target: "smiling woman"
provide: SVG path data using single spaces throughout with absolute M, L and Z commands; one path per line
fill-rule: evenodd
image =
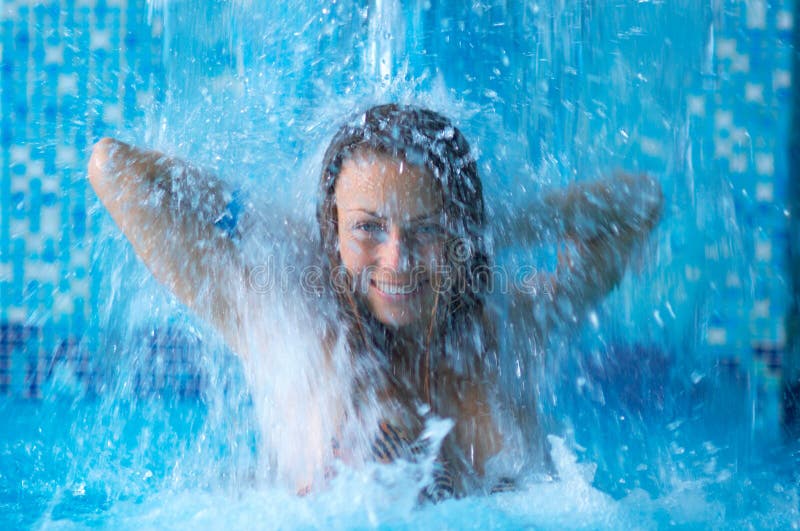
M 438 449 L 435 470 L 423 492 L 430 499 L 508 484 L 524 461 L 503 467 L 500 455 L 516 433 L 506 420 L 524 423 L 527 431 L 538 437 L 535 409 L 504 400 L 496 382 L 499 316 L 487 300 L 491 280 L 482 187 L 468 142 L 447 118 L 426 109 L 390 104 L 372 108 L 341 127 L 325 154 L 317 213 L 321 246 L 314 255 L 332 281 L 325 295 L 333 301 L 333 311 L 318 310 L 319 331 L 312 331 L 325 354 L 322 373 L 343 365 L 354 368 L 347 391 L 332 398 L 339 401 L 332 419 L 309 418 L 304 443 L 318 459 L 303 460 L 304 469 L 286 480 L 299 491 L 306 491 L 335 458 L 355 464 L 369 458 L 345 435 L 347 422 L 372 418 L 366 410 L 376 399 L 379 404 L 378 426 L 366 426 L 369 452 L 380 461 L 402 456 L 413 461 L 431 444 L 423 429 L 430 414 L 453 420 L 453 427 Z M 217 328 L 235 352 L 252 361 L 255 347 L 246 340 L 260 324 L 246 317 L 250 310 L 234 293 L 252 269 L 228 231 L 218 226 L 232 197 L 218 179 L 178 161 L 105 139 L 94 148 L 89 175 L 97 194 L 148 266 L 182 301 Z M 576 323 L 586 307 L 613 287 L 621 276 L 634 243 L 646 235 L 659 218 L 662 199 L 659 186 L 647 177 L 623 176 L 615 180 L 572 188 L 538 202 L 540 222 L 520 223 L 515 245 L 527 245 L 547 231 L 574 242 L 576 252 L 549 281 L 546 293 L 528 289 L 509 292 L 510 307 L 542 337 L 555 323 Z M 332 444 L 320 427 L 333 422 Z M 296 409 L 287 403 L 287 417 Z
M 492 317 L 486 314 L 484 302 L 488 254 L 485 250 L 483 196 L 475 162 L 464 136 L 444 117 L 427 109 L 386 105 L 375 107 L 339 130 L 327 151 L 323 168 L 321 202 L 318 211 L 322 245 L 330 267 L 346 269 L 350 289 L 336 291 L 340 320 L 349 351 L 360 358 L 371 358 L 386 369 L 381 375 L 356 384 L 356 389 L 376 388 L 391 423 L 405 427 L 415 438 L 421 431 L 424 419 L 417 412 L 421 404 L 437 415 L 456 421 L 451 434 L 443 443 L 442 461 L 456 477 L 455 490 L 462 492 L 475 486 L 473 479 L 484 476 L 486 461 L 501 450 L 504 438 L 496 421 L 494 375 L 484 370 L 482 361 L 491 358 L 496 344 Z M 453 253 L 468 248 L 468 253 Z

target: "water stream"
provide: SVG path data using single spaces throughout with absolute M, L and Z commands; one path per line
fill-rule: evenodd
M 777 21 L 790 3 L 700 1 L 410 2 L 348 0 L 264 2 L 251 1 L 150 0 L 145 10 L 154 35 L 151 50 L 153 91 L 141 96 L 143 115 L 114 133 L 124 140 L 167 152 L 214 172 L 248 198 L 248 209 L 292 211 L 314 231 L 317 182 L 324 149 L 343 119 L 373 104 L 392 101 L 422 105 L 452 117 L 477 154 L 493 231 L 507 230 L 502 221 L 546 190 L 623 171 L 649 173 L 658 179 L 667 197 L 662 220 L 648 243 L 638 249 L 620 286 L 591 313 L 578 333 L 556 334 L 540 347 L 541 363 L 529 361 L 534 350 L 512 352 L 504 362 L 512 375 L 503 383 L 536 400 L 559 479 L 550 482 L 528 473 L 518 491 L 417 506 L 417 465 L 342 467 L 326 487 L 299 498 L 277 481 L 279 461 L 305 466 L 303 418 L 326 417 L 327 397 L 343 392 L 347 384 L 319 371 L 320 354 L 309 334 L 309 312 L 276 290 L 269 312 L 253 317 L 251 344 L 271 361 L 242 363 L 209 327 L 188 312 L 152 277 L 96 201 L 90 213 L 98 227 L 91 266 L 100 279 L 98 306 L 89 326 L 98 333 L 95 361 L 102 384 L 88 391 L 68 368 L 57 368 L 40 402 L 10 401 L 0 405 L 11 426 L 2 437 L 4 467 L 0 481 L 28 477 L 24 501 L 0 500 L 22 514 L 11 523 L 47 527 L 300 527 L 651 528 L 671 526 L 796 527 L 799 523 L 795 444 L 779 437 L 776 377 L 758 353 L 781 344 L 780 314 L 785 301 L 780 265 L 765 270 L 766 241 L 783 226 L 781 175 L 787 120 L 766 103 L 740 101 L 744 75 L 761 75 L 756 55 L 771 45 L 758 29 L 759 15 Z M 276 256 L 276 272 L 308 245 L 297 232 L 279 245 L 255 232 L 241 245 L 253 257 Z M 552 268 L 556 250 L 546 246 L 512 248 L 494 257 L 500 267 Z M 511 322 L 500 335 L 519 338 L 523 324 Z M 748 51 L 735 41 L 742 28 L 751 31 Z M 161 355 L 161 345 L 180 345 L 178 357 Z M 760 200 L 768 181 L 776 200 Z M 430 428 L 443 434 L 447 427 L 432 421 Z

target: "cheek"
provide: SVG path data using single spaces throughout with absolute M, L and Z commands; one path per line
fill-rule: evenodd
M 358 273 L 368 265 L 368 253 L 363 244 L 356 239 L 345 235 L 339 235 L 339 250 L 342 263 L 347 270 L 351 272 Z
M 421 247 L 418 252 L 418 261 L 426 266 L 431 268 L 439 266 L 445 263 L 444 243 L 436 242 Z

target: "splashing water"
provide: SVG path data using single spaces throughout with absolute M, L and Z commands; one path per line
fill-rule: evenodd
M 517 491 L 418 506 L 418 491 L 431 474 L 432 454 L 416 463 L 336 465 L 335 475 L 301 498 L 279 480 L 319 469 L 329 456 L 309 451 L 336 437 L 339 397 L 350 392 L 349 365 L 326 372 L 310 302 L 286 297 L 285 289 L 260 290 L 270 303 L 252 304 L 252 291 L 238 292 L 236 304 L 250 308 L 241 342 L 251 354 L 244 363 L 230 353 L 220 338 L 154 281 L 106 215 L 94 257 L 102 279 L 102 301 L 93 325 L 102 331 L 97 363 L 105 383 L 95 398 L 75 381 L 70 369 L 58 367 L 40 404 L 0 405 L 12 428 L 4 435 L 0 485 L 26 476 L 24 491 L 32 494 L 11 524 L 53 527 L 75 523 L 113 527 L 304 527 L 653 528 L 674 525 L 785 527 L 800 525 L 793 447 L 775 446 L 774 430 L 754 428 L 764 421 L 745 335 L 730 340 L 741 354 L 734 368 L 704 339 L 735 311 L 715 303 L 723 291 L 744 307 L 753 306 L 755 268 L 739 189 L 706 157 L 702 130 L 685 96 L 688 87 L 715 92 L 724 7 L 721 2 L 625 2 L 615 6 L 583 2 L 451 5 L 422 1 L 406 6 L 384 0 L 313 2 L 172 2 L 151 0 L 148 15 L 162 49 L 159 88 L 142 121 L 118 133 L 124 139 L 182 157 L 221 176 L 265 219 L 240 243 L 243 254 L 269 268 L 273 287 L 295 282 L 314 236 L 289 232 L 282 244 L 269 237 L 283 227 L 272 211 L 292 211 L 313 234 L 316 187 L 324 148 L 342 120 L 374 103 L 397 101 L 431 107 L 453 118 L 476 152 L 496 239 L 508 229 L 501 220 L 529 204 L 546 188 L 601 177 L 618 168 L 657 174 L 668 200 L 663 223 L 635 258 L 618 289 L 588 317 L 581 333 L 535 345 L 524 323 L 504 322 L 501 335 L 509 353 L 500 362 L 502 386 L 538 407 L 548 438 L 555 474 L 538 475 L 525 451 L 510 456 L 512 468 L 527 467 Z M 158 341 L 186 345 L 186 359 L 201 382 L 198 403 L 179 396 L 180 383 L 168 359 L 152 354 Z M 556 257 L 545 248 L 514 248 L 495 257 L 498 265 L 517 272 L 523 263 L 549 269 Z M 440 442 L 451 427 L 445 419 L 428 419 L 428 436 Z M 361 415 L 365 425 L 378 422 L 378 406 Z M 352 437 L 367 445 L 364 426 L 355 426 Z M 34 414 L 42 419 L 37 432 L 24 420 Z

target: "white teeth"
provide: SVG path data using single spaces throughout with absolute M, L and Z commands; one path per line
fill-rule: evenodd
M 378 288 L 385 293 L 392 295 L 404 295 L 412 293 L 416 290 L 417 285 L 403 285 L 387 284 L 375 281 L 375 283 Z

